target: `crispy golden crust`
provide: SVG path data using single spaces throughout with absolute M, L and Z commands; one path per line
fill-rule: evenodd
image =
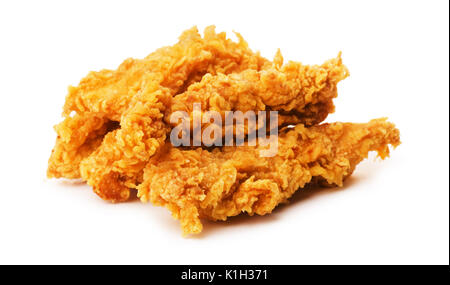
M 103 116 L 92 113 L 81 116 L 77 115 L 67 118 L 54 128 L 58 136 L 48 164 L 47 176 L 57 178 L 63 177 L 71 179 L 80 178 L 79 163 L 96 149 L 101 144 L 104 135 L 108 132 L 113 130 L 119 126 L 116 122 L 107 120 Z
M 367 156 L 369 151 L 377 151 L 381 158 L 387 157 L 389 153 L 388 145 L 399 146 L 399 132 L 394 125 L 380 118 L 365 124 L 340 123 L 326 124 L 307 128 L 302 124 L 279 135 L 277 156 L 264 158 L 259 155 L 260 146 L 252 147 L 226 147 L 210 151 L 200 148 L 193 150 L 185 150 L 169 147 L 151 160 L 144 172 L 144 181 L 138 188 L 138 195 L 142 201 L 150 201 L 155 204 L 165 206 L 172 211 L 174 217 L 180 220 L 184 234 L 198 233 L 203 229 L 200 219 L 223 220 L 241 213 L 264 215 L 270 213 L 278 204 L 286 201 L 295 191 L 309 183 L 315 177 L 334 185 L 342 186 L 344 179 L 352 173 L 357 164 Z
M 188 85 L 199 80 L 206 73 L 215 74 L 220 73 L 227 74 L 248 69 L 259 70 L 267 61 L 257 53 L 253 53 L 240 35 L 237 43 L 227 38 L 225 33 L 216 33 L 214 26 L 209 26 L 205 30 L 203 39 L 195 27 L 183 33 L 175 45 L 161 48 L 143 59 L 126 59 L 117 70 L 103 70 L 99 72 L 92 72 L 82 79 L 77 87 L 69 87 L 69 93 L 66 98 L 63 115 L 68 116 L 72 111 L 82 114 L 86 112 L 92 112 L 103 114 L 112 120 L 119 121 L 123 112 L 128 109 L 132 98 L 139 93 L 149 80 L 155 81 L 163 87 L 168 88 L 172 94 L 177 94 L 185 90 Z
M 177 44 L 160 49 L 142 60 L 127 59 L 116 71 L 106 70 L 91 73 L 79 83 L 79 87 L 70 87 L 63 113 L 66 118 L 57 128 L 61 130 L 73 128 L 73 119 L 68 115 L 74 112 L 78 122 L 76 128 L 81 128 L 84 134 L 75 138 L 58 139 L 49 162 L 48 177 L 82 177 L 102 198 L 115 202 L 129 198 L 129 188 L 135 188 L 144 166 L 163 144 L 170 129 L 166 124 L 171 112 L 184 109 L 194 102 L 199 102 L 209 110 L 280 110 L 284 112 L 280 117 L 280 125 L 296 123 L 314 124 L 323 120 L 334 108 L 332 100 L 337 94 L 335 85 L 349 74 L 339 57 L 319 66 L 307 66 L 293 62 L 283 65 L 282 53 L 277 53 L 274 62 L 270 62 L 250 50 L 240 35 L 237 43 L 227 39 L 224 33 L 216 34 L 213 27 L 207 27 L 203 39 L 195 28 L 184 32 Z M 102 127 L 100 122 L 120 122 L 120 128 L 111 133 L 98 132 L 89 122 L 94 115 L 97 119 L 95 128 Z M 108 188 L 112 181 L 112 177 L 117 177 L 113 192 Z M 79 151 L 80 146 L 92 145 L 88 151 Z M 95 143 L 84 142 L 91 136 Z M 69 135 L 79 134 L 68 130 Z
M 344 180 L 369 151 L 377 151 L 382 159 L 389 154 L 388 144 L 396 146 L 400 143 L 398 129 L 381 118 L 365 124 L 337 123 L 319 125 L 334 109 L 333 99 L 337 96 L 337 83 L 349 75 L 339 56 L 320 65 L 307 66 L 297 62 L 284 63 L 280 50 L 272 62 L 251 51 L 239 33 L 237 42 L 227 39 L 225 33 L 216 33 L 213 26 L 206 28 L 202 38 L 195 27 L 184 32 L 175 45 L 161 48 L 143 59 L 127 59 L 116 69 L 89 73 L 77 87 L 70 87 L 63 110 L 64 120 L 55 127 L 58 136 L 49 161 L 47 177 L 83 178 L 101 198 L 113 202 L 126 201 L 130 196 L 130 189 L 137 189 L 141 200 L 168 207 L 181 223 L 184 234 L 199 233 L 202 229 L 201 219 L 223 220 L 243 212 L 262 215 L 269 213 L 280 203 L 285 202 L 298 189 L 312 183 L 341 186 Z M 184 149 L 172 147 L 167 137 L 175 124 L 169 120 L 175 111 L 186 111 L 192 118 L 208 111 L 219 111 L 224 118 L 224 111 L 264 111 L 278 111 L 278 126 L 296 125 L 294 129 L 284 128 L 280 131 L 278 151 L 274 157 L 260 157 L 261 146 Z M 201 112 L 193 112 L 193 103 L 201 103 Z M 250 125 L 238 131 L 247 135 Z M 235 135 L 238 129 L 232 125 Z
M 228 75 L 220 74 L 214 76 L 210 74 L 205 75 L 200 82 L 192 84 L 185 92 L 174 97 L 165 119 L 169 123 L 170 113 L 177 111 L 182 111 L 192 114 L 193 103 L 201 103 L 202 111 L 217 111 L 223 113 L 224 111 L 237 110 L 244 112 L 270 110 L 279 111 L 300 118 L 300 122 L 309 125 L 320 123 L 334 108 L 332 101 L 337 95 L 337 83 L 348 76 L 348 69 L 343 65 L 339 54 L 337 58 L 330 60 L 319 66 L 310 66 L 295 62 L 291 62 L 281 67 L 276 64 L 267 65 L 261 70 L 248 69 L 239 73 L 233 73 Z
M 257 53 L 253 53 L 240 35 L 237 43 L 227 39 L 225 33 L 215 33 L 214 26 L 205 29 L 204 38 L 201 37 L 196 28 L 185 31 L 180 37 L 179 42 L 173 46 L 160 49 L 141 60 L 128 59 L 121 64 L 117 70 L 103 70 L 99 72 L 91 72 L 83 79 L 77 87 L 69 87 L 69 94 L 67 95 L 63 113 L 65 120 L 56 127 L 57 132 L 64 132 L 67 136 L 58 136 L 54 149 L 49 161 L 48 177 L 55 177 L 78 178 L 80 174 L 80 161 L 88 156 L 95 148 L 82 152 L 77 149 L 84 144 L 84 139 L 96 136 L 100 120 L 104 123 L 110 121 L 120 122 L 123 113 L 137 103 L 142 92 L 152 92 L 162 88 L 171 95 L 184 91 L 190 84 L 201 79 L 204 74 L 226 74 L 248 69 L 258 70 L 268 62 Z M 96 141 L 102 141 L 105 134 L 101 133 L 97 135 Z M 76 122 L 70 115 L 75 112 Z

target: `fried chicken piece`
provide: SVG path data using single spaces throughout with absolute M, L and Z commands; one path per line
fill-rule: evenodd
M 103 70 L 99 72 L 91 72 L 83 79 L 77 87 L 69 87 L 69 93 L 66 98 L 63 115 L 67 116 L 73 111 L 81 114 L 88 111 L 105 114 L 109 120 L 119 121 L 123 112 L 128 109 L 131 100 L 143 87 L 146 83 L 144 75 L 150 73 L 154 75 L 152 79 L 156 80 L 164 87 L 168 88 L 173 95 L 182 92 L 192 83 L 200 80 L 203 75 L 207 73 L 215 74 L 220 73 L 227 74 L 248 69 L 260 70 L 263 65 L 267 64 L 268 60 L 250 50 L 247 44 L 240 34 L 237 34 L 239 41 L 235 42 L 226 38 L 226 33 L 215 33 L 215 26 L 210 26 L 205 29 L 203 39 L 195 27 L 182 33 L 175 45 L 161 48 L 149 55 L 143 59 L 126 59 L 117 70 Z
M 253 111 L 264 110 L 268 107 L 276 110 L 281 109 L 287 113 L 292 112 L 301 119 L 302 123 L 313 124 L 323 120 L 329 112 L 333 111 L 332 99 L 337 95 L 336 87 L 337 83 L 349 74 L 339 57 L 325 63 L 321 66 L 304 66 L 299 63 L 289 63 L 281 68 L 267 67 L 260 72 L 255 70 L 248 70 L 227 76 L 222 74 L 216 76 L 205 75 L 201 81 L 190 86 L 187 91 L 171 99 L 167 91 L 163 99 L 151 95 L 152 92 L 160 92 L 162 87 L 156 84 L 148 91 L 144 91 L 133 99 L 137 99 L 132 108 L 124 113 L 121 123 L 121 129 L 106 137 L 101 147 L 80 164 L 82 177 L 93 187 L 95 192 L 103 198 L 114 202 L 128 199 L 130 188 L 136 188 L 136 178 L 151 156 L 155 154 L 164 143 L 171 128 L 163 123 L 162 114 L 166 112 L 165 119 L 169 120 L 171 112 L 182 111 L 192 112 L 193 103 L 201 103 L 204 109 L 219 111 L 230 110 Z M 118 177 L 113 186 L 111 177 Z M 323 112 L 314 113 L 317 109 Z M 327 106 L 323 110 L 319 106 Z
M 130 195 L 130 188 L 135 188 L 136 177 L 143 168 L 150 157 L 157 152 L 164 143 L 169 130 L 167 125 L 163 121 L 163 113 L 169 106 L 171 97 L 170 90 L 162 87 L 155 81 L 150 81 L 136 97 L 132 99 L 132 107 L 123 114 L 120 124 L 120 128 L 106 135 L 101 145 L 90 155 L 80 163 L 80 172 L 82 177 L 89 185 L 93 186 L 94 192 L 104 199 L 113 202 L 124 201 L 128 199 Z
M 130 107 L 121 116 L 120 129 L 107 135 L 100 147 L 80 163 L 80 172 L 82 177 L 94 190 L 103 199 L 115 202 L 127 200 L 130 194 L 130 188 L 136 188 L 140 174 L 150 158 L 162 147 L 171 128 L 164 123 L 163 116 L 172 110 L 171 106 L 180 106 L 179 101 L 184 104 L 194 102 L 206 102 L 212 110 L 221 105 L 222 110 L 238 108 L 248 105 L 247 109 L 265 109 L 264 102 L 270 107 L 285 110 L 284 121 L 292 115 L 301 118 L 300 122 L 310 124 L 323 120 L 328 113 L 334 109 L 331 99 L 336 96 L 336 84 L 348 75 L 347 69 L 342 64 L 340 57 L 330 61 L 321 66 L 304 66 L 298 63 L 290 63 L 280 68 L 282 62 L 280 53 L 276 58 L 275 63 L 265 63 L 258 73 L 258 68 L 246 70 L 228 77 L 222 74 L 215 75 L 205 75 L 203 80 L 194 88 L 188 88 L 188 91 L 172 99 L 173 89 L 165 87 L 159 73 L 148 73 L 143 76 L 145 84 L 129 103 Z M 182 54 L 192 54 L 189 50 Z M 187 56 L 186 62 L 193 56 Z
M 63 177 L 71 179 L 75 179 L 80 177 L 79 167 L 79 163 L 96 149 L 101 143 L 105 134 L 119 127 L 117 122 L 107 120 L 103 116 L 92 113 L 81 115 L 76 114 L 74 117 L 68 117 L 61 123 L 55 126 L 55 130 L 57 134 L 56 144 L 52 152 L 48 167 L 48 176 L 58 178 Z
M 227 38 L 225 33 L 216 34 L 213 25 L 205 29 L 204 38 L 202 38 L 195 27 L 186 31 L 181 35 L 178 43 L 172 46 L 159 49 L 142 60 L 128 59 L 115 70 L 103 70 L 99 72 L 92 72 L 81 81 L 78 87 L 69 87 L 69 93 L 66 98 L 63 115 L 66 119 L 56 127 L 58 135 L 54 149 L 50 158 L 47 176 L 52 177 L 80 178 L 79 162 L 92 153 L 98 145 L 85 140 L 89 138 L 96 141 L 101 141 L 106 133 L 96 131 L 101 127 L 100 122 L 120 121 L 122 114 L 132 105 L 132 99 L 144 89 L 148 81 L 156 81 L 172 95 L 182 92 L 191 84 L 199 80 L 206 73 L 215 74 L 219 73 L 224 74 L 249 69 L 260 70 L 268 61 L 256 53 L 252 52 L 243 38 L 238 34 L 239 42 L 234 42 Z M 75 112 L 76 119 L 69 116 Z M 92 147 L 86 147 L 80 148 L 88 145 Z
M 279 50 L 272 65 L 267 64 L 262 70 L 246 70 L 239 73 L 213 75 L 209 74 L 205 75 L 200 82 L 192 84 L 187 91 L 174 97 L 168 111 L 165 115 L 165 121 L 175 127 L 176 123 L 170 123 L 171 114 L 178 111 L 187 112 L 190 116 L 190 120 L 193 121 L 193 107 L 195 103 L 201 103 L 201 112 L 216 111 L 222 114 L 222 122 L 225 118 L 224 111 L 258 111 L 271 110 L 283 112 L 280 121 L 284 124 L 295 124 L 302 123 L 308 126 L 317 124 L 324 120 L 328 114 L 334 112 L 334 106 L 332 99 L 337 98 L 337 83 L 349 75 L 348 69 L 343 65 L 340 54 L 336 58 L 329 60 L 320 66 L 303 65 L 298 62 L 290 62 L 283 67 L 281 54 Z M 199 111 L 196 115 L 203 116 Z
M 196 234 L 202 231 L 201 219 L 223 220 L 241 213 L 264 215 L 270 213 L 280 203 L 286 202 L 297 190 L 314 181 L 321 180 L 332 185 L 342 186 L 344 179 L 352 173 L 358 163 L 367 157 L 369 151 L 377 151 L 382 160 L 389 155 L 389 144 L 395 147 L 400 144 L 399 133 L 395 126 L 384 119 L 377 119 L 365 124 L 339 123 L 324 124 L 307 128 L 301 124 L 290 130 L 282 131 L 278 139 L 278 153 L 273 157 L 260 157 L 259 152 L 263 147 L 259 146 L 230 147 L 216 148 L 211 151 L 200 148 L 193 150 L 184 150 L 168 146 L 151 159 L 144 172 L 144 182 L 138 186 L 138 195 L 143 202 L 150 201 L 154 204 L 167 207 L 176 219 L 180 220 L 183 234 Z

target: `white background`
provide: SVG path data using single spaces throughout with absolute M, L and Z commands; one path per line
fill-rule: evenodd
M 306 3 L 295 1 L 227 1 L 198 2 L 140 1 L 2 1 L 0 5 L 0 85 L 1 106 L 0 175 L 0 264 L 114 264 L 440 264 L 449 264 L 449 27 L 448 1 L 313 1 Z M 385 115 L 399 127 L 403 144 L 385 161 L 370 159 L 362 163 L 344 188 L 318 191 L 314 193 L 298 192 L 289 205 L 281 206 L 270 215 L 262 217 L 236 217 L 225 223 L 206 222 L 201 236 L 182 238 L 179 226 L 166 209 L 135 201 L 121 204 L 110 204 L 101 200 L 85 184 L 45 179 L 46 163 L 55 139 L 52 126 L 59 122 L 67 86 L 74 85 L 91 70 L 114 69 L 127 57 L 142 58 L 159 47 L 175 43 L 181 31 L 196 25 L 202 30 L 208 24 L 215 24 L 218 31 L 239 31 L 254 49 L 271 59 L 279 47 L 286 59 L 310 64 L 321 63 L 343 51 L 343 59 L 352 75 L 339 85 L 339 97 L 335 102 L 337 111 L 326 120 L 363 122 Z

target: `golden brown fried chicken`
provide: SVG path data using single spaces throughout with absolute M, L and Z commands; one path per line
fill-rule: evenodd
M 186 31 L 181 35 L 178 43 L 172 46 L 159 49 L 142 60 L 128 59 L 115 70 L 103 70 L 99 72 L 92 72 L 80 82 L 79 86 L 69 88 L 63 114 L 66 119 L 55 128 L 58 134 L 56 145 L 49 160 L 48 177 L 80 178 L 79 162 L 95 150 L 91 141 L 84 141 L 89 137 L 101 141 L 105 133 L 96 131 L 102 126 L 98 122 L 120 122 L 122 114 L 133 104 L 133 98 L 145 90 L 147 84 L 159 84 L 155 89 L 162 88 L 172 95 L 182 92 L 192 83 L 200 80 L 204 74 L 230 73 L 248 69 L 258 70 L 268 62 L 257 53 L 252 52 L 242 37 L 238 33 L 239 43 L 226 38 L 226 33 L 215 33 L 214 26 L 209 26 L 205 30 L 203 39 L 195 27 Z M 76 113 L 73 118 L 69 115 Z
M 281 110 L 288 114 L 294 114 L 301 122 L 308 125 L 317 123 L 323 120 L 335 108 L 331 100 L 337 96 L 336 84 L 348 75 L 347 70 L 339 57 L 325 63 L 321 66 L 304 66 L 299 63 L 289 63 L 281 68 L 265 67 L 260 71 L 254 70 L 248 70 L 228 75 L 219 74 L 214 76 L 208 74 L 198 83 L 191 85 L 186 92 L 172 98 L 170 90 L 149 79 L 147 85 L 132 99 L 130 108 L 124 112 L 121 121 L 121 128 L 106 136 L 101 146 L 80 164 L 81 175 L 88 183 L 94 187 L 94 191 L 103 198 L 112 201 L 122 201 L 128 199 L 130 188 L 137 187 L 137 178 L 147 162 L 158 150 L 164 143 L 171 127 L 163 122 L 170 120 L 170 113 L 177 111 L 185 111 L 192 114 L 193 103 L 200 103 L 204 111 L 212 110 L 216 111 L 235 110 L 246 111 L 250 110 L 255 111 L 270 109 Z M 117 182 L 111 186 L 112 181 Z
M 176 111 L 183 111 L 192 115 L 194 103 L 200 103 L 203 111 L 217 111 L 223 113 L 224 111 L 237 110 L 244 112 L 270 110 L 280 111 L 286 114 L 295 114 L 299 121 L 307 126 L 317 124 L 324 120 L 328 114 L 334 111 L 333 99 L 337 96 L 337 83 L 348 76 L 348 69 L 343 65 L 340 55 L 336 58 L 330 60 L 319 66 L 308 66 L 294 61 L 280 67 L 278 64 L 267 65 L 261 70 L 248 69 L 239 73 L 232 73 L 228 75 L 220 74 L 216 75 L 206 74 L 200 82 L 192 84 L 186 92 L 175 96 L 165 117 L 169 123 L 170 114 Z
M 55 146 L 53 150 L 50 158 L 47 172 L 49 177 L 63 177 L 71 179 L 79 178 L 79 163 L 96 149 L 102 142 L 104 135 L 118 127 L 118 122 L 110 121 L 101 116 L 94 113 L 90 113 L 82 115 L 77 114 L 73 117 L 68 117 L 62 122 L 54 127 L 58 135 Z
M 203 38 L 195 28 L 184 32 L 175 45 L 162 48 L 140 60 L 128 59 L 115 70 L 104 70 L 88 74 L 77 87 L 70 87 L 63 110 L 64 121 L 55 127 L 58 136 L 49 161 L 47 177 L 83 178 L 101 198 L 114 202 L 125 201 L 130 197 L 130 189 L 137 189 L 140 199 L 168 207 L 181 223 L 184 234 L 199 233 L 202 229 L 201 219 L 225 220 L 242 212 L 263 215 L 271 212 L 275 206 L 286 201 L 298 189 L 312 183 L 322 183 L 340 186 L 369 151 L 377 151 L 382 159 L 389 154 L 388 144 L 396 146 L 400 143 L 398 130 L 382 118 L 365 124 L 338 123 L 318 125 L 330 113 L 334 111 L 333 99 L 337 96 L 337 83 L 349 75 L 339 56 L 320 65 L 309 66 L 294 62 L 284 64 L 279 50 L 272 62 L 251 51 L 239 33 L 237 42 L 227 39 L 225 33 L 215 33 L 214 27 L 207 27 Z M 200 118 L 208 111 L 218 111 L 223 121 L 226 111 L 278 111 L 278 126 L 296 125 L 294 129 L 283 128 L 275 140 L 278 149 L 269 151 L 273 156 L 260 154 L 267 151 L 262 139 L 246 146 L 198 148 L 174 148 L 168 140 L 169 133 L 176 124 L 171 119 L 171 115 L 183 110 L 191 120 Z M 239 132 L 245 136 L 250 132 L 250 126 L 244 127 L 231 125 L 236 136 Z M 194 103 L 200 103 L 200 111 L 194 110 Z M 200 122 L 202 129 L 212 122 Z
M 67 96 L 63 114 L 67 116 L 74 111 L 78 113 L 91 112 L 105 114 L 108 119 L 119 121 L 123 112 L 128 109 L 131 100 L 144 86 L 149 78 L 144 75 L 151 74 L 151 79 L 156 81 L 162 86 L 169 89 L 172 94 L 177 94 L 182 92 L 192 83 L 200 80 L 205 73 L 215 74 L 219 73 L 227 74 L 248 69 L 258 70 L 269 61 L 257 54 L 252 52 L 243 38 L 238 33 L 239 43 L 226 38 L 226 33 L 215 33 L 215 26 L 210 26 L 205 29 L 203 39 L 195 27 L 182 33 L 175 45 L 161 48 L 142 59 L 126 59 L 117 70 L 103 70 L 99 72 L 92 72 L 80 82 L 79 86 L 70 88 Z
M 150 201 L 157 205 L 166 206 L 180 222 L 184 234 L 199 233 L 202 229 L 201 219 L 223 220 L 241 213 L 264 215 L 270 213 L 280 203 L 285 202 L 300 188 L 311 182 L 313 178 L 322 180 L 329 184 L 342 186 L 344 179 L 350 175 L 360 161 L 367 157 L 369 151 L 377 151 L 379 156 L 384 159 L 389 153 L 388 145 L 396 146 L 400 144 L 399 132 L 392 123 L 387 122 L 383 119 L 377 119 L 365 124 L 339 123 L 324 124 L 307 128 L 303 125 L 298 125 L 293 129 L 281 133 L 278 139 L 278 153 L 273 157 L 260 157 L 261 146 L 233 147 L 216 148 L 211 151 L 200 148 L 193 150 L 186 150 L 170 147 L 153 157 L 144 172 L 144 181 L 138 188 L 138 195 L 142 201 Z
M 101 198 L 115 202 L 127 200 L 130 194 L 130 188 L 135 188 L 140 182 L 142 171 L 148 161 L 163 145 L 171 128 L 165 121 L 173 106 L 177 107 L 192 102 L 207 103 L 211 109 L 219 107 L 223 110 L 240 108 L 246 105 L 249 110 L 263 110 L 267 107 L 285 111 L 281 121 L 285 123 L 300 123 L 312 124 L 323 120 L 334 107 L 331 100 L 336 96 L 336 84 L 349 74 L 339 57 L 320 66 L 304 66 L 298 63 L 289 63 L 282 67 L 281 54 L 277 55 L 273 64 L 246 50 L 243 60 L 234 58 L 233 68 L 225 71 L 234 74 L 228 77 L 221 72 L 223 63 L 215 55 L 229 59 L 217 51 L 211 59 L 199 60 L 204 54 L 200 44 L 189 43 L 182 49 L 174 48 L 174 52 L 183 55 L 183 60 L 174 62 L 173 57 L 160 56 L 160 61 L 156 55 L 154 61 L 160 65 L 157 72 L 139 73 L 141 84 L 133 96 L 126 95 L 128 108 L 110 116 L 106 115 L 109 119 L 114 119 L 120 114 L 120 128 L 107 134 L 98 148 L 81 161 L 79 168 L 81 176 Z M 186 82 L 192 83 L 192 75 L 199 75 L 199 64 L 209 68 L 203 69 L 209 72 L 199 84 L 192 88 L 186 86 Z M 119 106 L 125 105 L 111 98 L 122 97 L 123 90 L 116 93 L 111 91 L 112 86 L 119 83 L 112 81 L 107 90 L 106 102 Z M 217 49 L 227 51 L 229 47 L 211 36 L 205 36 L 205 41 Z M 97 102 L 99 95 L 90 90 L 81 100 L 94 98 L 93 102 Z M 67 162 L 51 158 L 50 163 L 66 168 Z M 245 41 L 240 40 L 241 49 L 247 48 Z M 178 92 L 188 88 L 188 91 L 172 98 Z M 97 107 L 88 112 L 104 112 Z M 55 150 L 53 157 L 59 158 L 59 150 Z M 78 101 L 73 99 L 70 93 L 68 101 Z M 84 111 L 72 107 L 67 110 Z M 58 176 L 51 171 L 49 176 Z M 76 169 L 76 165 L 71 165 L 70 169 Z M 69 160 L 68 164 L 78 161 Z M 51 166 L 51 170 L 59 168 Z M 170 78 L 177 78 L 176 82 Z

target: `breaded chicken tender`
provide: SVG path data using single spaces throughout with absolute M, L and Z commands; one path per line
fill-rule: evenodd
M 183 91 L 192 83 L 200 80 L 204 74 L 226 74 L 249 69 L 260 70 L 268 61 L 258 54 L 251 51 L 242 37 L 238 33 L 239 43 L 226 38 L 226 33 L 216 33 L 214 27 L 210 26 L 205 29 L 204 37 L 202 38 L 195 27 L 186 31 L 181 35 L 177 44 L 159 49 L 143 59 L 126 59 L 117 70 L 103 70 L 99 72 L 92 72 L 82 80 L 77 87 L 70 87 L 63 110 L 64 121 L 55 127 L 58 134 L 56 145 L 49 160 L 48 177 L 80 178 L 79 164 L 81 160 L 85 158 L 95 150 L 86 138 L 96 136 L 101 142 L 105 134 L 97 131 L 101 126 L 98 122 L 120 122 L 123 114 L 134 103 L 133 99 L 145 90 L 150 90 L 146 86 L 150 84 L 154 89 L 163 88 L 172 96 Z M 79 136 L 80 132 L 77 128 L 82 128 L 83 133 Z M 79 152 L 79 147 L 86 150 Z M 70 116 L 75 113 L 74 119 Z
M 278 204 L 286 202 L 295 192 L 312 181 L 322 181 L 328 184 L 342 186 L 345 178 L 352 174 L 357 164 L 367 157 L 369 151 L 376 151 L 382 159 L 389 155 L 389 145 L 396 146 L 400 144 L 399 132 L 394 125 L 383 119 L 377 119 L 365 124 L 341 123 L 324 124 L 307 128 L 301 124 L 281 134 L 278 139 L 279 145 L 277 154 L 273 157 L 260 157 L 259 153 L 260 147 L 226 147 L 209 150 L 198 148 L 194 150 L 183 150 L 179 148 L 169 148 L 153 158 L 145 169 L 143 182 L 138 188 L 138 195 L 142 201 L 150 201 L 155 204 L 167 207 L 176 219 L 180 220 L 183 234 L 193 234 L 202 232 L 201 219 L 220 220 L 243 213 L 263 215 L 271 213 Z
M 347 69 L 343 64 L 340 55 L 336 58 L 330 60 L 319 66 L 308 66 L 294 61 L 280 67 L 275 64 L 265 67 L 261 70 L 248 69 L 239 73 L 232 73 L 228 75 L 220 74 L 216 75 L 206 74 L 200 82 L 192 84 L 187 91 L 174 97 L 166 117 L 167 122 L 172 112 L 183 111 L 192 115 L 194 103 L 200 103 L 203 111 L 217 111 L 223 113 L 224 111 L 237 110 L 244 112 L 270 110 L 283 112 L 285 114 L 295 114 L 299 121 L 307 126 L 317 124 L 324 120 L 328 114 L 334 111 L 333 99 L 337 97 L 337 83 L 346 78 L 349 73 Z
M 69 87 L 63 111 L 63 121 L 55 126 L 56 142 L 48 162 L 47 177 L 52 178 L 80 178 L 92 186 L 95 193 L 105 200 L 112 202 L 127 201 L 135 189 L 141 201 L 167 207 L 179 221 L 184 235 L 201 233 L 202 229 L 201 219 L 223 220 L 241 213 L 264 215 L 270 213 L 278 204 L 286 202 L 299 189 L 312 184 L 321 184 L 342 186 L 345 178 L 352 174 L 357 164 L 373 150 L 383 159 L 389 155 L 389 145 L 395 147 L 400 144 L 399 132 L 392 123 L 380 118 L 364 124 L 338 123 L 319 124 L 335 109 L 333 101 L 337 96 L 337 84 L 350 74 L 343 64 L 340 55 L 320 65 L 305 65 L 292 61 L 285 63 L 279 49 L 272 61 L 251 50 L 240 34 L 236 33 L 238 41 L 229 40 L 224 33 L 216 33 L 214 26 L 206 27 L 203 38 L 195 27 L 182 33 L 177 44 L 161 48 L 142 59 L 127 59 L 115 70 L 104 70 L 89 73 L 76 87 Z M 172 140 L 173 130 L 179 126 L 179 120 L 173 120 L 173 114 L 183 113 L 188 122 L 187 131 L 194 132 L 194 121 L 199 123 L 201 130 L 211 126 L 220 131 L 216 141 L 229 141 L 229 129 L 235 137 L 242 135 L 247 140 L 245 145 L 200 144 L 176 147 Z M 251 125 L 248 117 L 246 126 L 242 119 L 231 118 L 231 126 L 227 125 L 229 111 L 241 114 L 248 112 L 256 116 Z M 270 142 L 276 142 L 277 149 L 270 148 L 271 155 L 260 155 L 267 150 L 267 141 L 259 136 L 260 129 L 270 133 Z M 277 124 L 260 124 L 260 118 L 271 118 L 274 112 Z M 204 119 L 214 111 L 218 113 L 219 122 Z M 273 129 L 278 136 L 271 137 Z M 187 143 L 195 140 L 188 136 Z M 252 135 L 257 129 L 258 137 Z
M 170 118 L 170 113 L 176 111 L 186 111 L 191 114 L 193 103 L 200 103 L 207 110 L 222 111 L 228 110 L 253 111 L 267 110 L 266 108 L 293 114 L 303 123 L 310 125 L 322 121 L 335 108 L 331 100 L 337 96 L 336 84 L 348 75 L 347 70 L 339 57 L 327 62 L 322 66 L 304 66 L 299 63 L 289 63 L 278 70 L 272 67 L 268 68 L 263 67 L 261 71 L 249 69 L 239 73 L 233 73 L 227 76 L 222 74 L 214 76 L 207 73 L 199 83 L 192 84 L 187 91 L 172 98 L 171 90 L 163 87 L 158 83 L 149 78 L 147 85 L 131 101 L 131 108 L 125 111 L 122 116 L 120 129 L 106 136 L 101 146 L 80 164 L 81 175 L 88 183 L 94 187 L 94 191 L 104 199 L 115 201 L 122 201 L 128 199 L 131 188 L 136 188 L 136 178 L 148 161 L 161 147 L 166 139 L 171 127 L 164 123 L 163 116 L 164 112 L 166 123 Z
M 81 89 L 70 91 L 64 111 L 86 112 L 81 116 L 86 116 L 91 113 L 103 114 L 102 118 L 115 121 L 120 116 L 120 127 L 104 136 L 102 143 L 90 153 L 82 152 L 86 157 L 82 158 L 76 148 L 64 147 L 64 143 L 58 143 L 50 160 L 49 177 L 63 176 L 58 170 L 72 169 L 71 177 L 75 177 L 79 174 L 94 190 L 101 198 L 115 202 L 127 200 L 130 195 L 130 189 L 136 188 L 141 181 L 142 171 L 148 161 L 164 144 L 172 126 L 167 125 L 168 114 L 179 107 L 185 108 L 187 103 L 196 102 L 201 103 L 209 109 L 236 110 L 243 108 L 254 111 L 270 109 L 283 111 L 281 123 L 304 123 L 309 125 L 322 121 L 328 113 L 334 111 L 332 100 L 337 95 L 336 84 L 347 76 L 348 72 L 339 57 L 329 61 L 321 66 L 307 66 L 292 62 L 282 66 L 282 58 L 279 52 L 272 63 L 251 52 L 242 38 L 238 44 L 226 39 L 224 35 L 219 36 L 207 29 L 204 40 L 198 36 L 182 36 L 180 42 L 181 48 L 177 45 L 160 54 L 149 56 L 150 71 L 139 73 L 139 89 L 134 81 L 136 75 L 132 72 L 128 73 L 117 72 L 110 81 L 101 81 L 98 88 L 87 88 L 82 80 Z M 65 157 L 57 154 L 71 150 L 74 154 Z M 195 76 L 202 80 L 198 83 L 192 83 Z M 238 56 L 229 57 L 238 51 Z M 136 87 L 125 86 L 124 82 Z M 118 107 L 112 112 L 113 105 Z

